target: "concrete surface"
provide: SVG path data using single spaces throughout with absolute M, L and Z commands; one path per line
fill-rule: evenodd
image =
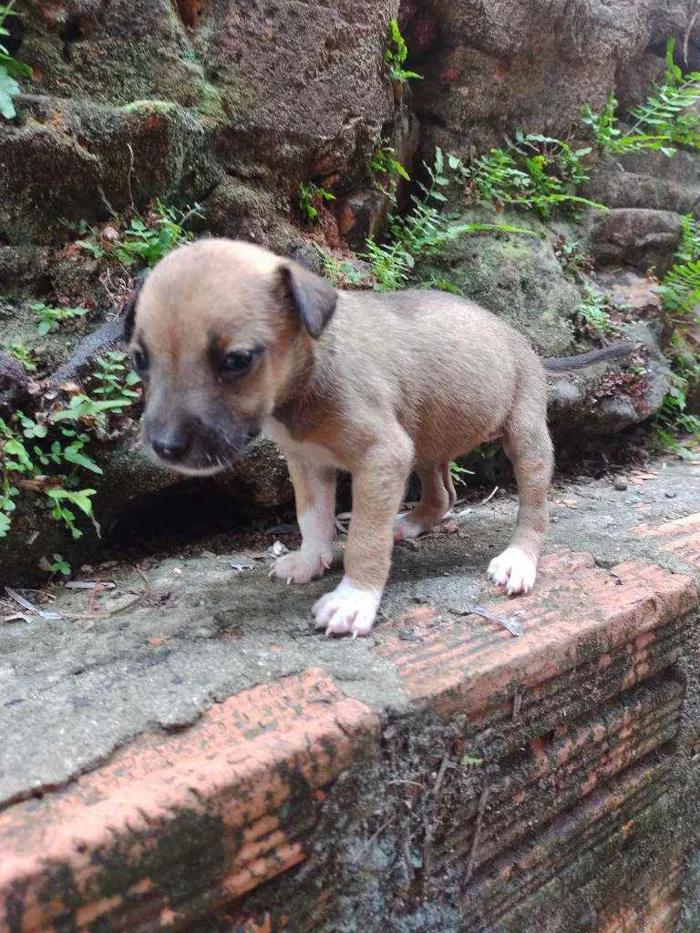
M 295 535 L 231 539 L 227 554 L 159 558 L 85 569 L 78 579 L 115 583 L 114 589 L 23 594 L 62 619 L 3 622 L 0 629 L 0 928 L 5 933 L 58 930 L 338 931 L 357 929 L 514 931 L 531 928 L 537 886 L 554 884 L 544 865 L 556 864 L 562 840 L 592 833 L 599 821 L 665 825 L 673 843 L 661 888 L 645 843 L 609 856 L 621 873 L 658 892 L 647 904 L 627 902 L 606 926 L 548 913 L 537 922 L 542 933 L 576 930 L 617 933 L 639 930 L 671 931 L 687 904 L 680 895 L 689 840 L 674 828 L 688 822 L 673 794 L 682 769 L 668 750 L 680 741 L 689 756 L 700 754 L 699 664 L 686 652 L 700 564 L 700 464 L 660 461 L 616 480 L 583 481 L 552 489 L 553 523 L 539 585 L 532 597 L 508 602 L 484 582 L 489 557 L 506 545 L 517 507 L 512 494 L 495 495 L 487 504 L 461 506 L 436 534 L 398 547 L 381 620 L 368 640 L 327 639 L 310 629 L 309 605 L 340 573 L 307 587 L 291 588 L 267 579 L 267 545 L 278 539 L 294 546 Z M 541 831 L 521 868 L 524 886 L 513 888 L 511 849 Z M 521 622 L 523 639 L 472 611 L 480 605 Z M 580 888 L 580 869 L 563 854 L 557 885 Z M 590 875 L 592 904 L 612 898 L 599 871 Z M 432 788 L 432 792 L 397 802 L 392 786 Z M 413 853 L 416 814 L 430 839 Z M 402 895 L 395 872 L 398 862 L 413 876 Z M 355 870 L 368 856 L 374 865 L 369 876 Z M 19 608 L 3 599 L 0 618 Z M 339 878 L 346 898 L 328 892 Z M 303 904 L 292 920 L 282 907 Z M 700 929 L 696 911 L 684 930 Z M 453 770 L 465 750 L 467 766 Z M 630 815 L 629 800 L 644 799 Z

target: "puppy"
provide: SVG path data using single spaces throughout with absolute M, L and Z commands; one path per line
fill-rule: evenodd
M 455 500 L 449 462 L 487 441 L 501 439 L 515 470 L 520 502 L 515 534 L 509 546 L 489 563 L 488 576 L 512 595 L 531 591 L 548 521 L 547 494 L 554 456 L 546 419 L 546 385 L 543 366 L 526 340 L 495 315 L 462 298 L 440 291 L 338 292 L 324 279 L 259 247 L 241 242 L 211 238 L 178 249 L 154 267 L 126 314 L 125 329 L 134 365 L 147 387 L 143 434 L 145 448 L 158 463 L 183 473 L 205 475 L 226 469 L 261 431 L 280 445 L 288 460 L 302 537 L 301 549 L 277 560 L 272 571 L 281 580 L 303 584 L 323 574 L 332 561 L 337 470 L 352 474 L 353 509 L 342 582 L 313 605 L 316 624 L 328 634 L 366 635 L 372 627 L 389 573 L 393 541 L 420 536 L 437 525 Z M 396 519 L 410 471 L 415 468 L 422 484 L 421 502 L 410 514 Z

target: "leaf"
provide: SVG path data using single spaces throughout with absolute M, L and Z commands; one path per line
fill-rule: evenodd
M 5 119 L 10 120 L 14 118 L 16 114 L 16 110 L 11 99 L 20 92 L 20 86 L 8 73 L 6 67 L 0 66 L 0 113 Z
M 0 537 L 6 537 L 11 527 L 11 521 L 9 517 L 4 512 L 0 512 Z
M 64 459 L 68 462 L 83 467 L 88 470 L 99 475 L 103 475 L 103 470 L 88 456 L 80 452 L 77 448 L 71 446 L 65 448 L 63 452 Z

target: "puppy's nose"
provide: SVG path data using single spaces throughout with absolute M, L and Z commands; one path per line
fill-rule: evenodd
M 183 458 L 187 451 L 188 445 L 186 439 L 182 436 L 168 436 L 160 438 L 152 438 L 151 443 L 152 447 L 155 452 L 162 460 L 174 463 L 179 461 Z

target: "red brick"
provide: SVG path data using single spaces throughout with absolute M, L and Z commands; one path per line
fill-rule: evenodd
M 498 625 L 474 615 L 450 621 L 426 633 L 421 641 L 408 642 L 392 636 L 374 650 L 396 664 L 406 692 L 413 704 L 426 703 L 445 716 L 458 710 L 473 713 L 504 701 L 504 696 L 512 696 L 516 688 L 536 685 L 576 666 L 594 647 L 604 666 L 609 651 L 632 642 L 639 653 L 638 670 L 634 674 L 643 676 L 644 653 L 657 627 L 692 610 L 697 604 L 696 588 L 688 576 L 672 574 L 657 566 L 633 562 L 624 563 L 609 571 L 597 568 L 591 555 L 566 552 L 544 558 L 534 594 L 515 599 L 496 598 L 485 607 L 495 615 L 518 613 L 525 633 L 517 639 Z
M 633 534 L 644 537 L 660 537 L 660 550 L 670 552 L 700 570 L 700 513 L 696 513 L 682 519 L 657 525 L 643 524 L 632 530 Z
M 306 858 L 305 840 L 321 805 L 315 794 L 335 779 L 351 762 L 378 727 L 378 716 L 365 705 L 343 696 L 323 670 L 314 670 L 240 693 L 207 712 L 198 725 L 177 737 L 144 737 L 115 756 L 108 765 L 84 776 L 63 792 L 19 804 L 0 815 L 0 930 L 15 933 L 40 933 L 59 921 L 76 931 L 89 930 L 97 921 L 135 933 L 163 926 L 177 930 L 203 908 L 234 899 Z M 200 850 L 206 863 L 207 842 L 198 840 L 182 891 L 182 861 L 192 856 L 178 851 L 176 829 L 182 819 L 190 820 L 196 833 L 199 818 L 214 826 L 212 844 L 219 855 L 198 878 Z M 122 890 L 114 891 L 114 878 L 124 877 Z

